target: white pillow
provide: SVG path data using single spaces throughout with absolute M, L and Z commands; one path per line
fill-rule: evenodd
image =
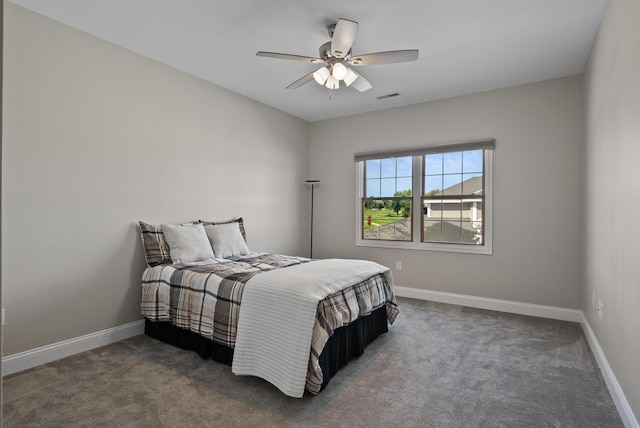
M 215 257 L 203 225 L 199 224 L 184 224 L 172 225 L 162 224 L 161 228 L 170 251 L 170 255 L 172 263 L 186 263 L 198 261 L 206 259 L 212 259 Z
M 212 248 L 217 258 L 227 258 L 232 256 L 249 254 L 249 250 L 240 230 L 238 222 L 231 223 L 208 225 L 204 227 Z

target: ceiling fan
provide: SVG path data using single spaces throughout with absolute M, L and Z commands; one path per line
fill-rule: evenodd
M 296 89 L 313 80 L 331 90 L 339 89 L 341 80 L 347 86 L 351 86 L 362 93 L 373 86 L 359 73 L 350 67 L 407 62 L 417 60 L 419 53 L 418 49 L 389 51 L 357 55 L 352 55 L 351 49 L 354 42 L 358 26 L 358 22 L 340 18 L 337 23 L 328 27 L 329 35 L 332 40 L 324 44 L 319 49 L 319 58 L 280 53 L 259 51 L 255 54 L 258 56 L 307 62 L 324 65 L 319 69 L 310 73 L 290 84 L 286 89 Z

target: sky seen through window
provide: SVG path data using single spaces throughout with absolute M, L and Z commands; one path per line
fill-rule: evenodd
M 424 172 L 425 194 L 434 191 L 441 192 L 446 189 L 474 177 L 481 177 L 483 173 L 483 150 L 465 151 L 431 154 L 425 155 L 424 164 Z M 393 197 L 396 192 L 412 189 L 412 156 L 394 158 L 376 159 L 366 161 L 366 197 Z

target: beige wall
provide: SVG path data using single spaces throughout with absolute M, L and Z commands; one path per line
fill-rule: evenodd
M 4 336 L 4 356 L 139 320 L 139 281 L 145 264 L 136 222 L 179 222 L 202 218 L 223 220 L 238 215 L 245 217 L 250 249 L 295 254 L 306 252 L 306 225 L 301 223 L 309 192 L 302 184 L 308 173 L 308 123 L 117 47 L 8 3 L 5 12 L 5 116 L 2 197 L 3 303 L 8 313 Z
M 640 210 L 640 102 L 640 2 L 636 0 L 610 0 L 585 73 L 584 84 L 585 89 L 586 195 L 585 204 L 586 226 L 584 233 L 586 241 L 585 285 L 582 302 L 582 308 L 613 370 L 636 417 L 640 419 L 640 277 L 638 268 L 640 260 L 640 229 L 637 224 L 637 214 Z M 592 293 L 604 304 L 603 319 L 599 319 L 591 303 Z M 593 210 L 597 206 L 607 208 Z
M 310 137 L 311 175 L 323 180 L 316 192 L 316 227 L 320 232 L 314 242 L 314 255 L 321 257 L 343 257 L 371 259 L 391 267 L 401 260 L 404 269 L 393 272 L 396 285 L 568 308 L 578 308 L 581 271 L 582 191 L 581 126 L 581 77 L 570 77 L 550 81 L 320 122 L 312 124 Z M 477 139 L 487 137 L 497 138 L 494 159 L 493 256 L 355 247 L 355 176 L 353 153 Z M 532 198 L 553 209 L 536 210 L 529 207 Z

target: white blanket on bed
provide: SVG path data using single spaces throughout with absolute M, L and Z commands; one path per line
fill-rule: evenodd
M 376 274 L 385 272 L 389 269 L 374 262 L 360 260 L 324 259 L 259 274 L 254 277 L 245 285 L 240 309 L 232 368 L 233 374 L 257 376 L 269 381 L 287 395 L 294 397 L 303 397 L 311 346 L 312 330 L 318 304 L 325 297 L 364 280 Z

